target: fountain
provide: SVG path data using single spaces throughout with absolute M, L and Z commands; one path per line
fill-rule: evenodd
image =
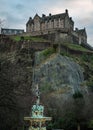
M 29 121 L 30 123 L 30 125 L 29 130 L 46 130 L 46 125 L 45 125 L 47 121 L 51 121 L 53 119 L 50 117 L 46 117 L 42 114 L 44 114 L 44 106 L 40 105 L 40 96 L 39 92 L 38 85 L 36 85 L 36 101 L 35 105 L 32 106 L 31 116 L 29 117 L 24 117 L 25 122 L 26 121 Z

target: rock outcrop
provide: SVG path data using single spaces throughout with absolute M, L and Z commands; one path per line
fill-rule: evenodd
M 83 68 L 79 67 L 81 66 L 79 65 L 70 58 L 69 58 L 65 56 L 63 56 L 59 54 L 54 54 L 49 57 L 45 59 L 44 56 L 42 59 L 41 56 L 41 52 L 36 54 L 36 59 L 34 60 L 36 60 L 34 72 L 34 82 L 39 84 L 40 87 L 42 91 L 49 91 L 49 89 L 52 93 L 52 91 L 61 90 L 62 92 L 62 88 L 64 90 L 66 90 L 65 93 L 72 94 L 79 92 L 83 92 L 88 90 L 82 89 L 82 86 L 84 83 Z

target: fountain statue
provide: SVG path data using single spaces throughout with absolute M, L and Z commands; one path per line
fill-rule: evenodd
M 24 121 L 25 120 L 30 122 L 29 130 L 46 130 L 46 124 L 45 126 L 46 122 L 47 121 L 51 121 L 52 118 L 50 117 L 46 117 L 42 114 L 44 114 L 44 106 L 40 105 L 40 95 L 39 91 L 38 84 L 36 86 L 36 91 L 35 89 L 36 93 L 35 91 L 36 97 L 36 101 L 35 105 L 32 106 L 32 108 L 30 117 L 24 117 Z

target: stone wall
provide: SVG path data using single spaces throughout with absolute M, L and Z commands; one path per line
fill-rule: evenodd
M 49 14 L 49 16 L 45 16 L 44 13 L 41 18 L 37 13 L 33 19 L 31 17 L 28 21 L 26 25 L 26 33 L 29 35 L 34 36 L 38 36 L 47 35 L 47 36 L 49 40 L 51 36 L 48 35 L 52 35 L 52 37 L 53 37 L 51 41 L 57 41 L 61 40 L 65 42 L 66 39 L 66 42 L 70 42 L 72 43 L 79 44 L 86 43 L 87 45 L 87 36 L 85 28 L 83 29 L 78 29 L 78 27 L 75 31 L 74 28 L 74 22 L 70 16 L 69 18 L 68 10 L 65 10 L 65 13 L 54 15 Z M 54 34 L 55 36 L 55 37 L 53 36 Z
M 26 31 L 27 33 L 30 32 L 33 34 L 35 32 L 36 34 L 36 30 L 38 33 L 38 31 L 42 31 L 46 32 L 48 30 L 52 29 L 56 29 L 65 28 L 64 23 L 64 19 L 59 19 L 61 18 L 57 19 L 54 19 L 54 21 L 50 20 L 48 22 L 46 21 L 41 23 L 39 17 L 37 16 L 32 20 L 34 20 L 34 24 L 32 23 L 27 25 L 26 27 Z
M 65 13 L 53 15 L 49 14 L 49 16 L 42 15 L 42 17 L 40 17 L 37 13 L 32 20 L 31 16 L 26 25 L 26 31 L 27 33 L 30 32 L 32 33 L 36 31 L 38 32 L 39 31 L 44 31 L 52 29 L 61 29 L 65 28 L 63 29 L 67 28 L 73 30 L 74 24 L 73 20 L 69 17 L 68 10 L 65 10 Z
M 41 30 L 40 25 L 41 27 L 40 22 L 40 18 L 36 15 L 33 20 L 34 20 L 34 24 L 30 24 L 33 25 L 34 25 L 33 30 L 31 30 L 31 32 L 34 31 L 40 31 Z
M 51 42 L 26 42 L 28 41 L 24 42 L 21 46 L 21 48 L 27 48 L 28 50 L 28 48 L 32 50 L 39 51 L 46 49 L 52 46 L 50 43 Z

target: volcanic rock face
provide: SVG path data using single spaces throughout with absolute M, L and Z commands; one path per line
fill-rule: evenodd
M 83 69 L 76 63 L 70 58 L 66 57 L 67 56 L 62 56 L 58 54 L 54 54 L 49 57 L 46 59 L 44 59 L 40 60 L 40 55 L 38 52 L 36 55 L 36 63 L 35 67 L 34 78 L 35 83 L 39 83 L 39 87 L 40 86 L 42 91 L 51 91 L 66 90 L 65 92 L 69 94 L 73 94 L 77 92 L 82 91 L 82 87 L 81 87 L 84 81 L 83 73 Z

